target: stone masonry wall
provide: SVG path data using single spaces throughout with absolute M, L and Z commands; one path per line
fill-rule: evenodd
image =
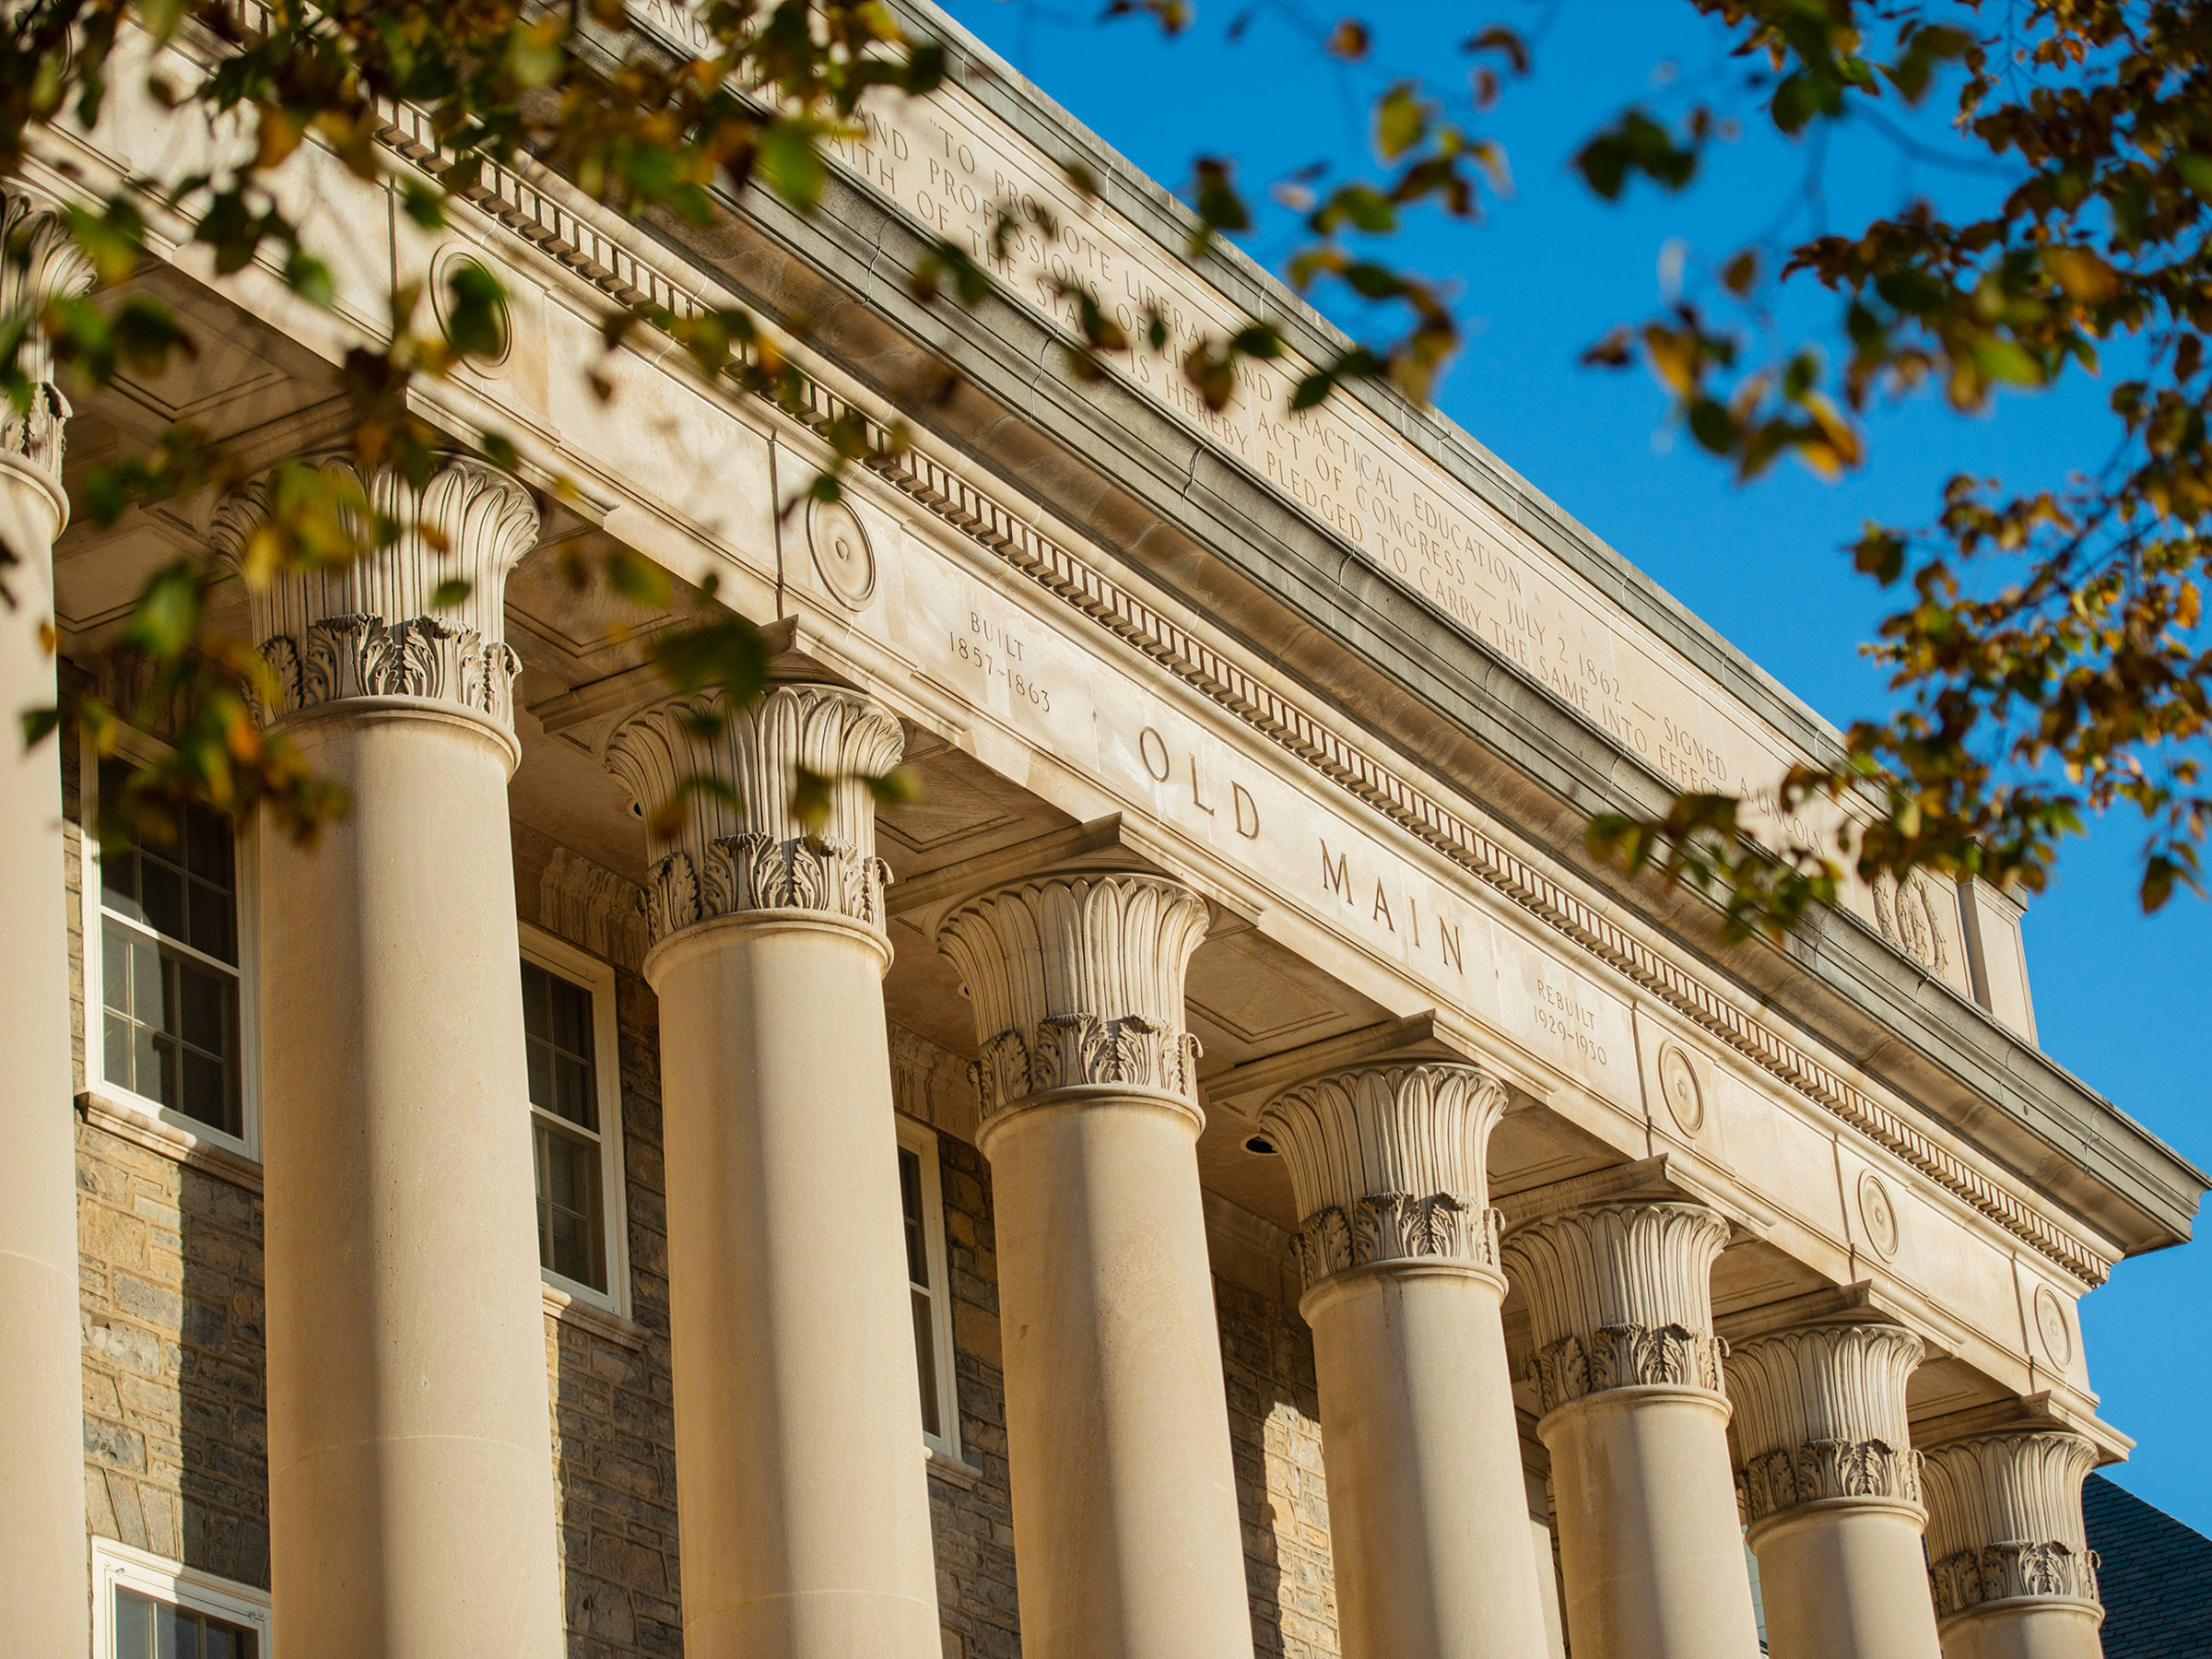
M 628 1655 L 673 1656 L 682 1652 L 665 1190 L 655 998 L 640 976 L 618 971 L 617 997 L 632 1329 L 577 1315 L 547 1319 L 547 1358 L 553 1394 L 557 1503 L 570 1659 L 615 1659 Z
M 1215 1289 L 1257 1659 L 1323 1659 L 1339 1653 L 1327 1506 L 1311 1331 L 1296 1310 L 1217 1274 Z

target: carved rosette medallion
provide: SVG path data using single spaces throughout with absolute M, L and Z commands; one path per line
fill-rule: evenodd
M 1499 1273 L 1499 1215 L 1487 1202 L 1487 1142 L 1507 1100 L 1505 1085 L 1473 1066 L 1447 1063 L 1367 1066 L 1325 1076 L 1277 1096 L 1261 1113 L 1261 1122 L 1288 1164 L 1303 1223 L 1296 1240 L 1306 1288 L 1311 1291 L 1336 1274 L 1384 1264 L 1461 1263 Z
M 877 588 L 877 565 L 872 547 L 854 510 L 845 501 L 826 502 L 816 500 L 808 506 L 806 527 L 812 561 L 826 588 L 841 604 L 855 612 L 866 608 Z
M 1894 1260 L 1900 1246 L 1900 1231 L 1896 1209 L 1886 1184 L 1871 1171 L 1862 1171 L 1858 1185 L 1858 1206 L 1865 1237 L 1870 1248 L 1884 1261 Z
M 478 717 L 512 737 L 512 688 L 521 662 L 504 638 L 504 584 L 510 571 L 535 545 L 541 521 L 530 493 L 518 480 L 469 459 L 450 461 L 418 491 L 388 469 L 364 480 L 347 460 L 333 457 L 318 464 L 324 473 L 373 514 L 402 526 L 393 543 L 348 563 L 280 576 L 250 596 L 255 636 L 279 686 L 277 703 L 259 709 L 265 722 L 352 699 L 410 698 L 440 702 Z M 229 499 L 218 508 L 211 534 L 230 559 L 241 558 L 266 513 L 265 481 Z M 433 594 L 451 579 L 467 583 L 467 595 L 452 606 L 434 606 Z
M 690 702 L 672 700 L 629 719 L 609 740 L 606 759 L 641 811 L 651 814 L 677 796 L 687 780 L 707 778 L 728 788 L 729 796 L 696 788 L 683 793 L 684 819 L 673 845 L 661 845 L 649 868 L 643 908 L 653 944 L 700 922 L 746 912 L 803 911 L 844 916 L 888 938 L 884 894 L 890 872 L 876 851 L 873 798 L 857 778 L 883 775 L 899 762 L 905 742 L 896 716 L 859 693 L 825 685 L 788 684 L 773 687 L 750 708 L 728 712 L 717 693 Z M 814 832 L 794 814 L 794 791 L 802 769 L 832 781 L 828 822 Z
M 1856 1500 L 1921 1506 L 1920 1456 L 1911 1449 L 1906 1409 L 1906 1382 L 1924 1350 L 1918 1337 L 1899 1326 L 1870 1324 L 1808 1326 L 1746 1340 L 1730 1350 L 1724 1367 L 1745 1516 L 1750 1526 L 1805 1504 Z
M 1547 1414 L 1588 1396 L 1615 1389 L 1665 1384 L 1724 1394 L 1722 1362 L 1726 1347 L 1712 1330 L 1709 1274 L 1729 1234 L 1725 1218 L 1700 1204 L 1670 1202 L 1594 1205 L 1521 1226 L 1504 1238 L 1500 1251 L 1508 1276 L 1527 1297 L 1535 1345 L 1528 1370 Z
M 93 285 L 94 267 L 52 207 L 11 186 L 0 203 L 0 236 L 23 247 L 27 262 L 19 268 L 9 261 L 0 270 L 0 314 L 38 313 L 55 300 L 80 295 Z M 52 353 L 41 329 L 34 327 L 25 340 L 18 360 L 32 388 L 29 407 L 19 412 L 0 405 L 0 450 L 29 464 L 54 486 L 55 498 L 65 514 L 65 499 L 60 495 L 65 424 L 72 409 L 54 379 Z
M 2038 1599 L 2098 1604 L 2097 1557 L 2087 1546 L 2080 1487 L 2097 1454 L 2088 1439 L 2061 1430 L 2035 1430 L 1971 1437 L 1931 1450 L 1924 1458 L 1924 1481 L 1929 1515 L 1926 1547 L 1938 1623 L 1997 1604 Z
M 2035 1326 L 2044 1353 L 2053 1366 L 2063 1371 L 2071 1366 L 2074 1357 L 2074 1343 L 2070 1325 L 2059 1296 L 2047 1285 L 2039 1285 L 2033 1301 Z
M 1694 1139 L 1703 1127 L 1705 1117 L 1703 1094 L 1693 1061 L 1680 1045 L 1670 1041 L 1661 1047 L 1657 1064 L 1661 1090 L 1671 1117 L 1682 1134 Z
M 1182 994 L 1186 965 L 1210 924 L 1205 900 L 1175 882 L 1152 876 L 1111 874 L 1039 877 L 969 900 L 940 923 L 936 942 L 961 976 L 972 1000 L 981 1055 L 972 1071 L 986 1120 L 1018 1101 L 1056 1089 L 1083 1085 L 1112 1085 L 1177 1096 L 1195 1108 L 1198 1040 L 1182 1027 Z

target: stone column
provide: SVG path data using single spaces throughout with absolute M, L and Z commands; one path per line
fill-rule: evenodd
M 1926 1452 L 1923 1475 L 1929 1512 L 1927 1559 L 1944 1659 L 2100 1659 L 2101 1613 L 2094 1555 L 2087 1548 L 2080 1485 L 2097 1459 L 2090 1441 L 2058 1429 L 2024 1429 L 1957 1440 Z
M 539 516 L 521 484 L 470 461 L 453 461 L 418 495 L 389 473 L 363 482 L 341 461 L 325 465 L 406 530 L 393 547 L 344 567 L 282 578 L 251 595 L 256 636 L 281 685 L 281 706 L 265 712 L 316 771 L 346 788 L 351 808 L 308 848 L 272 830 L 260 838 L 260 924 L 272 1568 L 277 1645 L 330 1659 L 437 1659 L 461 1652 L 557 1659 L 563 1640 L 507 791 L 519 755 L 510 704 L 517 660 L 503 638 L 505 575 L 535 542 Z M 226 504 L 216 532 L 235 552 L 261 510 L 246 498 Z M 434 613 L 430 594 L 451 575 L 473 584 L 460 606 Z
M 1911 1450 L 1906 1410 L 1906 1384 L 1924 1350 L 1919 1338 L 1904 1328 L 1878 1324 L 1826 1324 L 1762 1335 L 1739 1344 L 1725 1361 L 1747 1535 L 1759 1563 L 1769 1646 L 1781 1659 L 1938 1659 L 1933 1605 L 1926 1594 L 1918 1454 Z
M 1730 1410 L 1720 1372 L 1723 1346 L 1711 1328 L 1709 1274 L 1728 1233 L 1724 1218 L 1699 1203 L 1640 1200 L 1593 1204 L 1517 1228 L 1502 1243 L 1507 1274 L 1528 1300 L 1541 1412 L 1537 1433 L 1551 1453 L 1568 1638 L 1577 1659 L 1754 1659 L 1758 1645 L 1725 1432 Z
M 984 1113 L 978 1144 L 993 1164 L 1009 1448 L 1023 1647 L 1027 1659 L 1207 1659 L 1253 1652 L 1219 1343 L 1196 1163 L 1195 1041 L 1182 1028 L 1183 973 L 1209 923 L 1205 901 L 1173 882 L 1145 875 L 1044 876 L 966 902 L 943 920 L 937 938 L 971 994 L 982 1057 L 977 1069 Z
M 1318 1078 L 1271 1101 L 1261 1121 L 1288 1163 L 1302 1223 L 1298 1242 L 1306 1288 L 1300 1308 L 1313 1330 L 1342 1646 L 1347 1659 L 1536 1659 L 1547 1650 L 1500 1312 L 1506 1284 L 1499 1261 L 1497 1213 L 1487 1205 L 1487 1142 L 1506 1101 L 1505 1085 L 1469 1065 L 1376 1065 Z
M 727 787 L 686 794 L 680 832 L 650 870 L 647 977 L 659 995 L 685 1653 L 692 1659 L 935 1659 L 941 1649 L 882 981 L 890 959 L 870 796 L 855 785 L 835 789 L 830 824 L 812 835 L 790 813 L 798 768 L 833 778 L 888 771 L 903 747 L 896 718 L 862 696 L 829 686 L 784 684 L 742 712 L 713 701 L 658 706 L 629 720 L 612 738 L 607 761 L 648 813 L 675 798 L 687 777 Z
M 0 956 L 0 1308 L 6 1311 L 8 1358 L 0 1380 L 0 1562 L 6 1562 L 8 1622 L 28 1652 L 76 1655 L 89 1647 L 73 1111 L 70 992 L 59 744 L 53 736 L 26 750 L 18 717 L 26 709 L 53 707 L 57 697 L 54 651 L 41 632 L 55 621 L 52 546 L 69 516 L 61 483 L 64 403 L 35 331 L 18 359 L 34 389 L 28 412 L 0 411 L 0 582 L 14 602 L 0 608 L 0 917 L 6 918 L 7 948 Z M 57 219 L 11 189 L 0 212 L 0 237 L 25 237 L 29 267 L 0 270 L 0 312 L 13 318 L 89 284 L 92 270 Z

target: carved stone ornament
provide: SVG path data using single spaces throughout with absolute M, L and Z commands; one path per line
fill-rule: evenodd
M 684 821 L 673 846 L 663 845 L 651 864 L 643 904 L 653 943 L 703 920 L 755 911 L 807 911 L 844 916 L 888 937 L 883 893 L 891 875 L 876 850 L 873 798 L 857 779 L 888 773 L 903 753 L 903 735 L 895 716 L 860 693 L 829 686 L 791 684 L 774 686 L 754 706 L 730 713 L 716 694 L 692 702 L 672 701 L 648 709 L 626 721 L 608 743 L 606 761 L 643 813 L 653 813 L 677 795 L 685 781 L 706 777 L 727 787 L 730 796 L 694 788 L 684 794 Z M 801 768 L 832 781 L 828 822 L 812 832 L 791 810 Z
M 329 457 L 317 465 L 374 514 L 402 526 L 394 541 L 349 563 L 281 576 L 249 596 L 256 637 L 280 688 L 277 704 L 259 711 L 266 722 L 348 699 L 405 697 L 437 701 L 471 713 L 512 735 L 512 688 L 521 662 L 504 638 L 504 584 L 509 572 L 536 544 L 540 520 L 530 493 L 517 479 L 471 460 L 449 461 L 418 494 L 398 474 L 385 470 L 364 481 L 347 460 Z M 243 556 L 266 511 L 265 482 L 252 486 L 219 505 L 210 534 L 234 561 Z M 467 583 L 467 595 L 453 606 L 433 607 L 432 595 L 449 579 Z M 444 540 L 444 549 L 435 547 L 426 526 Z
M 866 608 L 877 588 L 877 565 L 870 541 L 854 510 L 846 501 L 811 501 L 806 517 L 807 535 L 814 567 L 830 594 L 848 608 L 856 611 Z
M 1732 1348 L 1724 1364 L 1745 1518 L 1750 1525 L 1803 1504 L 1856 1498 L 1917 1506 L 1921 1503 L 1920 1456 L 1911 1449 L 1906 1407 L 1906 1382 L 1924 1351 L 1919 1338 L 1905 1329 L 1887 1324 L 1812 1325 L 1748 1339 Z
M 1726 1347 L 1712 1329 L 1709 1274 L 1729 1234 L 1725 1218 L 1700 1204 L 1672 1201 L 1591 1206 L 1522 1226 L 1505 1238 L 1500 1251 L 1508 1276 L 1526 1295 L 1535 1346 L 1527 1372 L 1537 1382 L 1542 1411 L 1547 1413 L 1590 1394 L 1632 1386 L 1668 1384 L 1724 1393 L 1722 1364 Z
M 1873 894 L 1877 921 L 1882 935 L 1925 969 L 1940 973 L 1949 966 L 1946 931 L 1939 922 L 1941 900 L 1929 877 L 1916 871 L 1902 884 L 1887 872 L 1875 878 Z
M 1378 1065 L 1329 1075 L 1285 1092 L 1263 1110 L 1260 1122 L 1287 1161 L 1303 1223 L 1296 1241 L 1308 1290 L 1339 1272 L 1387 1262 L 1458 1261 L 1497 1270 L 1499 1216 L 1487 1203 L 1487 1142 L 1506 1101 L 1506 1086 L 1473 1066 L 1444 1064 Z
M 2035 1326 L 2043 1351 L 2053 1365 L 2063 1371 L 2071 1366 L 2074 1357 L 2074 1339 L 2065 1309 L 2055 1292 L 2047 1285 L 2039 1285 L 2033 1300 Z
M 96 272 L 53 208 L 10 186 L 0 207 L 0 237 L 23 245 L 27 263 L 0 262 L 0 315 L 36 314 L 54 300 L 81 294 L 90 288 Z M 54 380 L 51 351 L 41 330 L 33 328 L 24 341 L 18 361 L 32 386 L 29 407 L 20 412 L 0 404 L 0 449 L 29 463 L 59 488 L 63 472 L 65 427 L 72 409 Z
M 1939 1622 L 1992 1604 L 2036 1597 L 2097 1604 L 2097 1557 L 2087 1546 L 2080 1487 L 2097 1454 L 2088 1440 L 2062 1430 L 2033 1430 L 1979 1436 L 1935 1448 L 1924 1456 L 1924 1482 L 1929 1514 L 1927 1543 L 1931 1583 Z
M 1117 1085 L 1173 1095 L 1195 1104 L 1198 1040 L 1182 1027 L 1183 980 L 1189 960 L 1210 923 L 1205 900 L 1175 882 L 1151 876 L 1112 874 L 1040 877 L 970 900 L 940 923 L 936 942 L 958 971 L 973 1001 L 981 1057 L 972 1070 L 985 1119 L 1027 1097 L 1077 1085 Z
M 1661 1091 L 1671 1117 L 1682 1134 L 1694 1138 L 1705 1124 L 1705 1108 L 1702 1091 L 1695 1065 L 1680 1044 L 1669 1041 L 1661 1047 L 1657 1065 Z
M 1885 1262 L 1894 1259 L 1900 1247 L 1900 1232 L 1896 1208 L 1886 1185 L 1872 1171 L 1862 1171 L 1858 1185 L 1858 1207 L 1865 1241 L 1874 1253 Z

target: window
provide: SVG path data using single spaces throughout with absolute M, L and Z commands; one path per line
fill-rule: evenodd
M 271 1659 L 269 1598 L 254 1588 L 194 1571 L 104 1538 L 93 1538 L 94 1651 L 97 1659 Z
M 957 1462 L 959 1453 L 937 1146 L 935 1134 L 928 1127 L 901 1119 L 897 1123 L 899 1171 L 924 1440 L 932 1450 Z
M 626 1275 L 619 1218 L 622 1183 L 613 975 L 604 964 L 534 929 L 525 929 L 521 974 L 540 1263 L 549 1283 L 618 1312 Z
M 135 833 L 128 842 L 102 853 L 88 839 L 86 945 L 88 984 L 99 985 L 98 1053 L 88 1066 L 106 1087 L 143 1105 L 150 1113 L 197 1133 L 212 1131 L 252 1150 L 252 1090 L 248 1064 L 251 1010 L 243 983 L 248 940 L 241 921 L 246 865 L 228 818 L 204 808 L 186 808 L 172 841 Z M 86 815 L 88 826 L 97 822 L 99 799 L 121 791 L 133 767 L 130 760 L 102 759 Z

